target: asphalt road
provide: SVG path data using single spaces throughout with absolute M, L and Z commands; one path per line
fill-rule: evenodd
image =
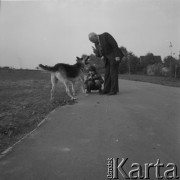
M 131 167 L 132 163 L 137 163 L 141 166 L 143 175 L 147 174 L 144 163 L 157 163 L 158 158 L 164 165 L 161 169 L 160 175 L 164 176 L 164 172 L 172 167 L 166 167 L 169 162 L 175 164 L 178 176 L 180 173 L 180 88 L 169 87 L 147 83 L 123 80 L 119 80 L 120 88 L 120 93 L 115 96 L 100 95 L 93 93 L 88 96 L 81 95 L 77 104 L 60 107 L 50 114 L 45 122 L 35 131 L 16 145 L 13 149 L 0 159 L 0 180 L 103 180 L 107 179 L 107 158 L 119 158 L 119 163 L 124 158 L 129 158 L 122 167 L 127 175 L 130 170 L 135 169 Z M 155 169 L 156 168 L 150 168 L 150 179 L 156 180 Z M 119 168 L 118 175 L 118 179 L 124 179 L 121 173 L 123 171 Z M 134 175 L 138 175 L 137 171 Z M 172 171 L 169 175 L 173 175 Z

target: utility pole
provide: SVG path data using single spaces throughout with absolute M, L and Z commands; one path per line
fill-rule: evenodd
M 177 76 L 177 68 L 179 67 L 180 59 L 180 50 L 179 52 L 179 59 L 176 64 L 175 69 L 175 79 Z
M 178 65 L 176 61 L 175 63 L 175 79 L 177 76 L 177 69 Z M 175 53 L 172 54 L 175 56 Z
M 172 78 L 172 46 L 173 48 L 171 41 L 169 46 L 170 50 L 170 68 L 169 66 L 170 70 L 170 75 Z
M 130 65 L 130 55 L 128 53 L 127 58 L 128 64 L 128 68 L 129 74 L 131 74 Z

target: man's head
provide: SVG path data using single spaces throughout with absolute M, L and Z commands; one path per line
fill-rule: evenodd
M 88 36 L 90 41 L 94 43 L 98 43 L 98 35 L 96 33 L 92 32 L 91 33 L 90 32 Z

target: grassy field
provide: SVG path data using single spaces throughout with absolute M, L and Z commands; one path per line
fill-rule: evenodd
M 129 74 L 131 75 L 127 74 L 123 74 L 118 76 L 120 77 L 118 78 L 123 79 L 137 81 L 147 82 L 151 83 L 164 85 L 167 86 L 180 87 L 180 79 L 177 79 L 168 77 L 164 77 L 150 76 L 145 75 Z
M 0 153 L 4 150 L 9 146 L 25 135 L 27 133 L 34 129 L 41 120 L 51 111 L 57 107 L 64 105 L 68 103 L 74 103 L 71 101 L 69 101 L 69 97 L 66 95 L 64 86 L 61 83 L 57 88 L 55 94 L 55 101 L 50 102 L 50 91 L 51 87 L 50 78 L 50 73 L 44 73 L 40 71 L 20 70 L 0 70 Z

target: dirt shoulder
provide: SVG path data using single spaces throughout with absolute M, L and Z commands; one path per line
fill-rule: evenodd
M 128 80 L 139 81 L 152 83 L 157 84 L 166 85 L 164 86 L 180 87 L 180 79 L 177 79 L 168 77 L 164 77 L 150 76 L 145 75 L 129 74 L 131 75 L 127 74 L 123 74 L 118 76 L 120 77 L 118 78 Z

